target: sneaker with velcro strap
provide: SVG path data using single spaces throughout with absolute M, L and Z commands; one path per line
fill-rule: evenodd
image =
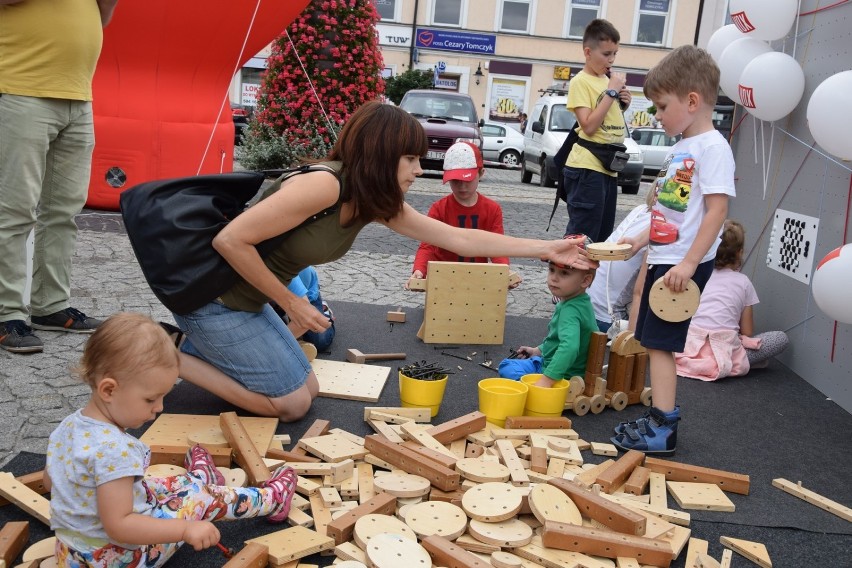
M 31 324 L 32 328 L 40 330 L 56 331 L 76 333 L 93 333 L 96 328 L 101 325 L 102 321 L 98 319 L 89 317 L 79 310 L 70 307 L 46 316 L 31 316 Z
M 43 351 L 43 343 L 41 339 L 34 335 L 32 329 L 22 320 L 11 320 L 4 322 L 0 322 L 0 348 L 13 353 L 35 353 Z
M 667 414 L 652 406 L 645 416 L 634 422 L 627 422 L 619 426 L 622 432 L 611 438 L 611 443 L 623 451 L 636 450 L 649 455 L 670 456 L 675 454 L 677 435 L 677 428 L 680 418 L 679 407 Z

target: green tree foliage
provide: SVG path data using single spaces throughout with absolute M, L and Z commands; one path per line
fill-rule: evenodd
M 409 69 L 403 73 L 386 80 L 385 91 L 386 95 L 393 103 L 398 105 L 401 101 L 405 93 L 413 89 L 427 89 L 433 87 L 434 75 L 433 70 L 427 70 Z
M 244 134 L 242 146 L 238 149 L 237 158 L 247 169 L 263 169 L 288 167 L 304 158 L 323 157 L 333 145 L 338 131 L 347 118 L 363 103 L 379 98 L 385 90 L 381 75 L 383 61 L 374 27 L 379 18 L 373 0 L 313 0 L 302 15 L 293 22 L 285 32 L 274 41 L 258 97 L 257 108 Z

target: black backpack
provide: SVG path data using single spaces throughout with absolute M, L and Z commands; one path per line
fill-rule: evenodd
M 547 158 L 543 167 L 549 168 L 549 172 L 550 177 L 556 180 L 556 195 L 546 231 L 549 231 L 552 220 L 560 201 L 567 202 L 567 191 L 564 185 L 564 178 L 562 174 L 562 168 L 566 162 L 573 146 L 579 138 L 578 129 L 580 124 L 576 121 L 574 125 L 570 130 L 565 140 L 560 148 L 552 158 Z

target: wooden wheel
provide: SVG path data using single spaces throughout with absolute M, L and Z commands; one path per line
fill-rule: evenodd
M 577 416 L 581 416 L 586 415 L 589 411 L 591 407 L 591 403 L 589 397 L 579 396 L 575 398 L 573 405 L 573 411 Z
M 602 395 L 595 395 L 590 398 L 590 403 L 591 407 L 590 409 L 593 414 L 598 414 L 602 412 L 606 406 L 606 398 Z
M 622 392 L 615 392 L 612 396 L 610 400 L 610 407 L 617 411 L 621 411 L 627 406 L 628 402 L 628 398 L 626 393 Z
M 584 392 L 585 388 L 585 382 L 583 378 L 578 376 L 574 376 L 570 378 L 569 395 L 577 396 Z
M 645 387 L 642 392 L 640 396 L 640 402 L 646 406 L 650 406 L 652 401 L 651 391 L 651 387 Z

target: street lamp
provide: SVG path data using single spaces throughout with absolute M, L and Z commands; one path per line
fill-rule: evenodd
M 475 81 L 476 85 L 479 85 L 481 79 L 484 75 L 482 71 L 481 65 L 481 61 L 478 65 L 477 69 L 474 74 L 475 78 Z

